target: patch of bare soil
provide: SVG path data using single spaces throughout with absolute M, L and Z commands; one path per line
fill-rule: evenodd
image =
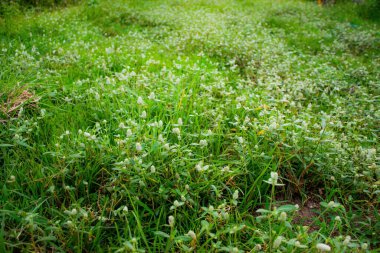
M 4 101 L 0 101 L 0 122 L 5 122 L 10 119 L 18 117 L 18 116 L 20 112 L 25 106 L 32 107 L 37 107 L 37 104 L 39 100 L 40 99 L 26 89 L 16 89 L 18 90 L 14 90 L 8 94 L 0 94 L 0 98 L 5 97 Z
M 309 226 L 309 231 L 314 231 L 320 229 L 315 224 L 314 220 L 318 217 L 320 210 L 320 205 L 319 201 L 313 198 L 310 198 L 303 202 L 302 201 L 302 200 L 297 198 L 292 200 L 291 202 L 289 201 L 285 201 L 282 197 L 278 197 L 276 201 L 280 201 L 283 205 L 284 203 L 289 204 L 293 204 L 293 205 L 297 204 L 299 207 L 298 211 L 295 214 L 293 221 L 296 224 L 304 226 Z

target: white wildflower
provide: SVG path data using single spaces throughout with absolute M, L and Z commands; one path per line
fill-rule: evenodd
M 122 121 L 119 125 L 120 130 L 121 129 L 125 129 L 126 127 L 124 123 Z
M 194 231 L 190 230 L 187 234 L 189 236 L 194 240 L 196 240 L 196 233 L 195 235 Z
M 231 172 L 230 169 L 230 167 L 229 166 L 225 166 L 220 170 L 223 172 Z
M 149 99 L 154 100 L 155 98 L 155 93 L 153 92 L 152 91 L 148 97 Z
M 174 216 L 169 216 L 168 219 L 169 226 L 173 227 L 175 222 L 175 220 Z
M 143 149 L 141 144 L 138 142 L 136 144 L 136 150 L 139 152 L 143 150 L 141 149 Z
M 274 241 L 273 244 L 273 248 L 276 249 L 281 245 L 283 238 L 282 236 L 278 236 Z
M 163 148 L 167 150 L 168 152 L 170 150 L 170 146 L 169 143 L 165 143 L 167 144 L 164 144 Z
M 180 129 L 178 128 L 173 128 L 172 131 L 174 134 L 179 135 L 180 135 Z
M 278 220 L 284 222 L 286 221 L 287 217 L 287 216 L 286 212 L 281 212 L 279 217 Z
M 350 236 L 346 236 L 344 242 L 343 240 L 343 245 L 347 246 L 350 242 L 351 241 L 351 237 Z
M 322 252 L 327 252 L 331 251 L 331 247 L 329 245 L 322 243 L 318 243 L 316 246 L 316 248 Z
M 267 180 L 265 180 L 263 181 L 269 184 L 271 184 L 275 186 L 281 186 L 284 184 L 280 184 L 276 181 L 278 181 L 278 173 L 276 172 L 271 172 L 270 178 Z
M 207 140 L 200 140 L 199 145 L 203 148 L 207 146 L 208 145 Z
M 142 98 L 142 97 L 139 96 L 137 100 L 137 104 L 142 105 L 144 104 L 144 102 Z

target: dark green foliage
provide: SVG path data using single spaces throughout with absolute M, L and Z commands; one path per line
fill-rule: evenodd
M 57 7 L 66 6 L 79 3 L 83 1 L 81 0 L 1 0 L 0 3 L 0 17 L 12 17 L 17 16 L 21 12 L 31 8 L 36 8 L 37 10 L 43 8 L 50 8 Z
M 366 2 L 359 7 L 359 14 L 363 17 L 373 20 L 380 20 L 380 0 L 367 0 Z

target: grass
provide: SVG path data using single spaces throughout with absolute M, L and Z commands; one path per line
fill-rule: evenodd
M 128 1 L 93 1 L 49 12 L 28 12 L 0 20 L 0 178 L 2 183 L 0 198 L 0 252 L 176 252 L 180 251 L 217 252 L 319 252 L 329 249 L 334 252 L 367 252 L 379 249 L 379 185 L 380 173 L 378 153 L 380 44 L 378 23 L 363 19 L 345 5 L 320 8 L 315 3 L 296 1 Z

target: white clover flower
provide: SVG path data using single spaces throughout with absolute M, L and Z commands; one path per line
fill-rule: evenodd
M 99 216 L 98 219 L 98 220 L 103 222 L 108 220 L 108 218 L 103 216 Z
M 176 199 L 173 203 L 173 204 L 170 208 L 170 210 L 173 210 L 185 204 L 183 203 L 185 202 L 181 202 L 177 200 Z
M 151 173 L 155 173 L 156 171 L 156 169 L 154 165 L 153 164 L 150 168 Z
M 66 225 L 69 227 L 74 227 L 74 226 L 73 222 L 69 220 L 69 221 L 66 222 Z
M 196 240 L 196 233 L 195 235 L 194 231 L 190 230 L 187 234 L 189 236 L 194 240 Z
M 361 247 L 363 250 L 367 250 L 368 246 L 368 244 L 367 243 L 363 243 L 362 245 L 361 243 Z
M 276 172 L 271 172 L 271 179 L 275 181 L 276 183 L 278 179 L 278 173 Z
M 229 166 L 225 166 L 220 170 L 223 172 L 231 172 L 231 171 Z
M 163 148 L 167 150 L 168 152 L 170 150 L 170 146 L 169 143 L 165 143 L 167 144 L 164 144 Z
M 207 165 L 203 166 L 203 161 L 200 161 L 195 167 L 197 171 L 201 172 L 204 171 L 208 170 L 209 166 L 210 165 Z
M 268 180 L 264 180 L 264 182 L 265 182 L 272 185 L 277 186 L 283 186 L 283 184 L 280 184 L 276 181 L 278 181 L 278 173 L 276 172 L 271 172 L 271 175 L 269 179 Z
M 175 220 L 174 216 L 169 216 L 168 219 L 168 223 L 170 227 L 173 227 L 175 222 Z
M 340 216 L 336 216 L 334 219 L 335 221 L 340 222 L 341 222 L 341 217 Z
M 340 206 L 340 204 L 333 201 L 330 201 L 327 205 L 328 208 L 335 208 Z
M 281 245 L 283 238 L 282 236 L 278 236 L 274 241 L 273 244 L 273 248 L 276 249 Z
M 128 212 L 128 207 L 126 206 L 124 206 L 122 210 L 124 211 L 122 212 L 126 212 L 124 213 Z
M 8 178 L 10 179 L 6 182 L 10 183 L 14 183 L 16 181 L 16 177 L 13 175 L 12 175 Z
M 260 244 L 256 244 L 254 248 L 254 251 L 261 251 L 262 247 Z
M 231 252 L 234 253 L 238 253 L 239 251 L 240 250 L 236 247 L 235 247 L 231 249 Z
M 177 122 L 178 126 L 182 126 L 183 124 L 182 118 L 178 118 L 178 124 Z
M 140 116 L 140 117 L 144 119 L 148 116 L 147 115 L 146 111 L 143 111 Z
M 327 252 L 331 251 L 331 247 L 329 245 L 322 243 L 318 243 L 316 246 L 316 248 L 322 252 Z
M 112 54 L 114 52 L 114 48 L 112 47 L 108 47 L 110 48 L 106 48 L 105 50 L 107 54 Z
M 180 129 L 178 128 L 173 128 L 172 131 L 174 134 L 179 135 L 180 135 Z
M 139 152 L 143 150 L 141 149 L 143 149 L 141 144 L 138 142 L 136 144 L 136 150 Z
M 47 191 L 51 193 L 54 193 L 55 191 L 55 186 L 53 185 L 49 187 Z
M 295 239 L 292 239 L 288 241 L 289 244 L 293 244 L 294 246 L 298 248 L 302 248 L 304 249 L 309 248 L 305 245 L 302 245 L 299 241 Z
M 73 208 L 75 209 L 69 210 L 65 210 L 64 213 L 71 216 L 75 216 L 77 213 L 77 209 Z
M 154 100 L 155 98 L 155 93 L 153 92 L 152 91 L 148 97 L 149 99 Z
M 86 138 L 90 138 L 91 136 L 91 134 L 87 132 L 84 132 L 83 134 Z
M 121 129 L 125 129 L 126 127 L 124 123 L 122 121 L 119 125 L 120 130 Z
M 131 129 L 128 129 L 126 135 L 127 137 L 131 137 L 133 134 Z
M 84 219 L 87 219 L 88 217 L 88 213 L 86 211 L 82 210 L 81 209 L 81 214 Z
M 200 140 L 199 145 L 203 148 L 207 146 L 208 145 L 207 140 Z
M 139 96 L 137 100 L 137 104 L 140 105 L 144 105 L 144 101 L 143 101 L 142 97 Z
M 245 143 L 244 142 L 244 138 L 242 137 L 238 137 L 238 142 L 241 144 Z
M 287 217 L 287 216 L 286 212 L 281 212 L 279 217 L 278 220 L 284 222 L 286 221 Z
M 343 240 L 343 245 L 347 246 L 350 242 L 351 241 L 351 237 L 350 236 L 346 236 L 344 242 Z

